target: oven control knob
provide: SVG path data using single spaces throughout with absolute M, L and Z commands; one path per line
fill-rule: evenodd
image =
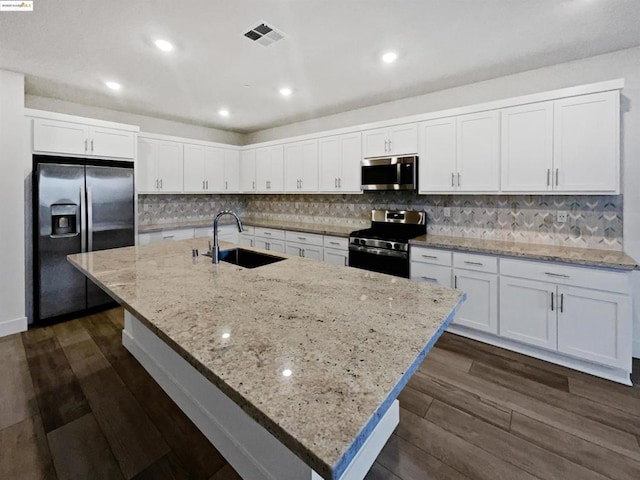
M 361 245 L 366 245 L 366 241 L 364 239 L 360 239 L 359 242 Z
M 390 249 L 394 248 L 393 247 L 393 244 L 391 243 L 386 243 L 386 247 Z

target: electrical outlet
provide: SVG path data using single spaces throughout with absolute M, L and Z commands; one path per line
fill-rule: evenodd
M 557 211 L 557 222 L 562 223 L 566 223 L 567 221 L 567 211 Z
M 445 218 L 449 218 L 451 216 L 451 212 L 450 207 L 444 207 L 443 210 L 443 214 Z

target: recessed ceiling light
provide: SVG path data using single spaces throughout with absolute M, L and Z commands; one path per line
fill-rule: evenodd
M 228 117 L 230 113 L 229 110 L 225 109 L 220 109 L 218 112 L 219 115 L 224 117 Z
M 397 58 L 397 53 L 395 52 L 389 51 L 391 52 L 386 52 L 382 57 L 383 62 L 384 62 L 388 64 L 393 63 Z
M 159 49 L 165 52 L 169 52 L 173 50 L 174 48 L 173 43 L 172 45 L 169 41 L 162 39 L 156 39 L 154 43 Z
M 292 371 L 290 369 L 286 369 L 282 371 L 282 375 L 286 377 L 288 377 L 292 375 Z
M 285 87 L 281 88 L 280 87 L 279 93 L 283 96 L 287 96 L 291 95 L 292 91 L 291 88 Z
M 105 84 L 107 87 L 113 90 L 119 90 L 121 89 L 121 85 L 119 83 L 112 81 L 106 81 Z

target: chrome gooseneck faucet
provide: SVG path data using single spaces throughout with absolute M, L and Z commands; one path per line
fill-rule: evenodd
M 242 223 L 239 217 L 232 211 L 226 211 L 226 210 L 218 213 L 214 219 L 213 224 L 213 244 L 212 259 L 212 263 L 217 264 L 219 263 L 219 251 L 218 228 L 218 224 L 219 218 L 225 215 L 232 215 L 236 220 L 238 227 L 239 232 L 243 231 Z

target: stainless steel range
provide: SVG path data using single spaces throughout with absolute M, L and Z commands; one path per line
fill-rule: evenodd
M 371 215 L 372 221 L 371 228 L 352 232 L 349 241 L 349 266 L 408 278 L 410 274 L 409 247 L 409 240 L 426 233 L 426 213 L 422 211 L 373 210 Z

